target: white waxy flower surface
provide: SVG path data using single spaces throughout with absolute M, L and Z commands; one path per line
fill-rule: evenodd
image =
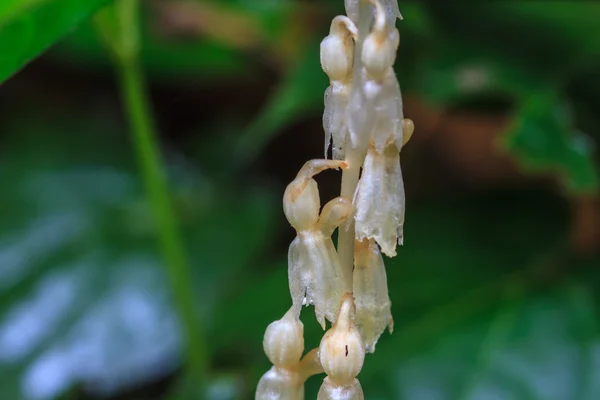
M 344 152 L 348 129 L 346 121 L 347 117 L 346 113 L 352 85 L 352 73 L 354 54 L 354 40 L 357 34 L 356 26 L 348 17 L 338 16 L 333 19 L 330 30 L 330 34 L 321 42 L 321 51 L 320 56 L 322 68 L 330 79 L 330 86 L 326 89 L 324 102 L 325 106 L 323 117 L 323 126 L 325 133 L 325 157 L 331 142 L 333 159 L 344 159 Z
M 376 243 L 371 240 L 355 241 L 355 268 L 353 274 L 353 292 L 355 300 L 356 311 L 355 322 L 358 327 L 365 344 L 366 352 L 374 353 L 376 343 L 380 336 L 387 327 L 391 333 L 393 329 L 393 321 L 391 311 L 391 303 L 389 299 L 386 272 L 382 256 Z
M 364 162 L 363 171 L 357 189 L 354 202 L 356 210 L 355 220 L 356 224 L 356 238 L 360 241 L 367 239 L 374 239 L 381 247 L 381 251 L 389 257 L 395 257 L 397 243 L 402 244 L 403 240 L 403 230 L 405 207 L 405 196 L 398 149 L 394 143 L 384 149 L 383 153 L 379 153 L 372 146 L 368 151 Z
M 304 349 L 303 325 L 295 316 L 291 308 L 281 319 L 273 322 L 267 327 L 263 341 L 263 346 L 265 353 L 273 365 L 269 372 L 265 373 L 259 382 L 255 396 L 256 400 L 304 400 L 304 379 L 297 369 Z
M 330 235 L 336 227 L 345 221 L 352 212 L 351 200 L 339 197 L 332 200 L 323 207 L 323 211 L 319 217 L 319 196 L 316 183 L 312 177 L 323 170 L 331 168 L 344 168 L 348 166 L 344 161 L 324 160 L 313 160 L 306 163 L 292 182 L 287 187 L 284 196 L 284 210 L 289 222 L 297 231 L 297 236 L 291 244 L 288 253 L 288 274 L 290 291 L 295 315 L 298 317 L 303 303 L 314 305 L 316 318 L 324 329 L 326 320 L 335 321 L 340 300 L 346 283 L 352 278 L 343 271 Z
M 274 366 L 288 369 L 293 367 L 299 362 L 304 350 L 303 325 L 295 316 L 292 308 L 281 319 L 273 322 L 267 327 L 263 340 L 263 347 L 266 355 Z
M 320 64 L 331 81 L 325 93 L 323 123 L 325 134 L 325 159 L 331 144 L 333 160 L 312 160 L 307 162 L 286 189 L 283 201 L 284 214 L 297 233 L 288 251 L 288 279 L 293 305 L 285 316 L 268 326 L 263 342 L 265 353 L 274 365 L 260 380 L 256 394 L 256 400 L 304 400 L 303 384 L 308 377 L 323 372 L 327 374 L 318 394 L 317 400 L 364 400 L 363 390 L 357 378 L 362 368 L 366 352 L 374 352 L 376 343 L 386 327 L 392 332 L 393 323 L 385 269 L 381 252 L 393 258 L 398 243 L 402 245 L 405 201 L 399 153 L 414 132 L 414 122 L 404 118 L 400 87 L 393 70 L 400 39 L 395 23 L 398 18 L 402 19 L 396 0 L 344 0 L 348 16 L 338 16 L 333 19 L 328 36 L 320 43 Z M 299 319 L 302 304 L 314 305 L 316 318 L 325 330 L 326 319 L 333 323 L 322 339 L 319 348 L 309 352 L 301 359 L 303 348 L 303 326 Z M 344 168 L 340 195 L 321 207 L 318 185 L 312 177 L 324 170 Z M 339 249 L 342 263 L 330 236 L 339 226 Z
M 351 93 L 347 111 L 349 132 L 352 146 L 364 151 L 372 144 L 380 154 L 385 146 L 395 142 L 399 149 L 403 146 L 403 106 L 399 83 L 392 68 L 395 61 L 396 53 L 399 42 L 399 32 L 386 18 L 385 10 L 380 2 L 372 0 L 376 7 L 376 17 L 372 30 L 367 36 L 363 44 L 361 58 L 363 64 L 358 81 Z

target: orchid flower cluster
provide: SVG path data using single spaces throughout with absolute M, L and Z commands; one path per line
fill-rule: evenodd
M 396 246 L 403 243 L 403 232 L 405 200 L 399 153 L 414 131 L 413 121 L 404 118 L 400 87 L 393 69 L 399 44 L 399 33 L 395 26 L 396 19 L 401 18 L 396 0 L 345 0 L 347 16 L 337 16 L 332 21 L 329 34 L 321 43 L 321 66 L 330 79 L 330 86 L 326 89 L 323 122 L 325 134 L 325 159 L 307 161 L 285 190 L 283 204 L 285 216 L 297 234 L 288 252 L 288 274 L 292 306 L 283 318 L 268 325 L 263 342 L 264 350 L 273 367 L 260 379 L 256 393 L 256 400 L 304 400 L 304 382 L 309 377 L 324 371 L 326 375 L 318 395 L 318 400 L 352 400 L 365 399 L 357 376 L 362 368 L 366 353 L 373 353 L 378 339 L 386 328 L 392 333 L 393 324 L 386 274 L 382 253 L 390 257 L 396 256 Z M 319 347 L 302 356 L 304 349 L 303 325 L 299 318 L 303 306 L 313 305 L 317 322 L 325 329 L 328 320 L 333 326 L 324 334 Z M 318 186 L 314 176 L 327 169 L 342 169 L 341 195 L 328 202 L 321 208 Z M 338 228 L 338 247 L 334 246 L 332 235 Z M 331 145 L 332 160 L 326 158 Z

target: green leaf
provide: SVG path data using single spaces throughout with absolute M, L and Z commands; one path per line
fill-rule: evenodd
M 501 139 L 500 145 L 515 156 L 525 170 L 534 173 L 551 173 L 559 175 L 568 193 L 597 193 L 599 183 L 597 167 L 594 162 L 594 143 L 584 134 L 576 130 L 569 109 L 563 100 L 552 93 L 543 92 L 529 96 L 518 109 L 512 125 Z
M 0 7 L 0 82 L 5 80 L 67 33 L 74 27 L 92 15 L 93 12 L 109 1 L 107 0 L 90 0 L 86 1 L 76 0 L 11 0 Z
M 4 397 L 15 400 L 36 398 L 49 399 L 74 385 L 92 386 L 98 393 L 109 393 L 172 373 L 180 365 L 182 346 L 180 326 L 172 304 L 172 295 L 155 242 L 155 227 L 130 155 L 131 150 L 121 135 L 110 135 L 116 130 L 101 121 L 76 123 L 72 121 L 61 122 L 47 116 L 5 125 L 14 134 L 4 139 L 0 167 L 0 184 L 3 194 L 0 198 L 0 276 L 0 382 Z M 176 183 L 176 199 L 191 259 L 198 314 L 207 330 L 213 329 L 214 314 L 222 296 L 236 283 L 235 277 L 262 251 L 272 227 L 274 203 L 268 191 L 226 190 L 213 186 L 210 181 L 183 169 L 171 169 L 172 180 Z

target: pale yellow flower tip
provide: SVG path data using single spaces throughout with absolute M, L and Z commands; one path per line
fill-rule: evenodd
M 404 118 L 402 122 L 403 126 L 403 145 L 405 145 L 410 139 L 411 138 L 415 128 L 414 122 L 410 119 L 406 118 Z

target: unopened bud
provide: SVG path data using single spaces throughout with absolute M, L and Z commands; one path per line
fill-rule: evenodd
M 368 0 L 376 6 L 375 21 L 372 31 L 365 39 L 362 50 L 361 59 L 368 73 L 377 79 L 383 79 L 395 62 L 397 49 L 399 44 L 399 33 L 397 29 L 390 24 L 383 6 L 379 0 Z
M 295 316 L 291 308 L 281 319 L 273 322 L 267 327 L 263 341 L 263 345 L 265 353 L 273 365 L 279 368 L 290 368 L 295 366 L 299 361 L 302 355 L 304 349 L 303 324 Z
M 301 181 L 295 180 L 288 185 L 285 191 L 283 204 L 285 216 L 291 225 L 297 230 L 303 230 L 312 228 L 317 222 L 319 217 L 320 199 L 317 183 L 313 178 L 306 181 Z
M 323 160 L 310 160 L 304 164 L 294 180 L 287 187 L 284 194 L 283 201 L 284 212 L 290 224 L 297 230 L 313 229 L 319 218 L 320 201 L 318 187 L 316 182 L 312 177 L 322 171 L 328 169 L 347 168 L 347 164 L 343 161 Z
M 321 47 L 320 58 L 322 67 L 324 71 L 332 81 L 345 81 L 351 78 L 354 54 L 354 39 L 358 33 L 355 25 L 348 17 L 342 16 L 338 16 L 333 19 L 330 30 L 330 34 L 321 42 Z
M 323 208 L 319 217 L 318 226 L 326 236 L 331 236 L 334 230 L 344 222 L 352 212 L 353 208 L 351 199 L 343 197 L 337 197 L 328 202 Z
M 322 366 L 332 384 L 340 386 L 351 384 L 362 369 L 365 355 L 365 349 L 359 332 L 354 324 L 354 317 L 355 309 L 353 299 L 351 294 L 346 294 L 342 299 L 342 303 L 335 323 L 331 329 L 325 334 L 320 343 L 319 357 Z

